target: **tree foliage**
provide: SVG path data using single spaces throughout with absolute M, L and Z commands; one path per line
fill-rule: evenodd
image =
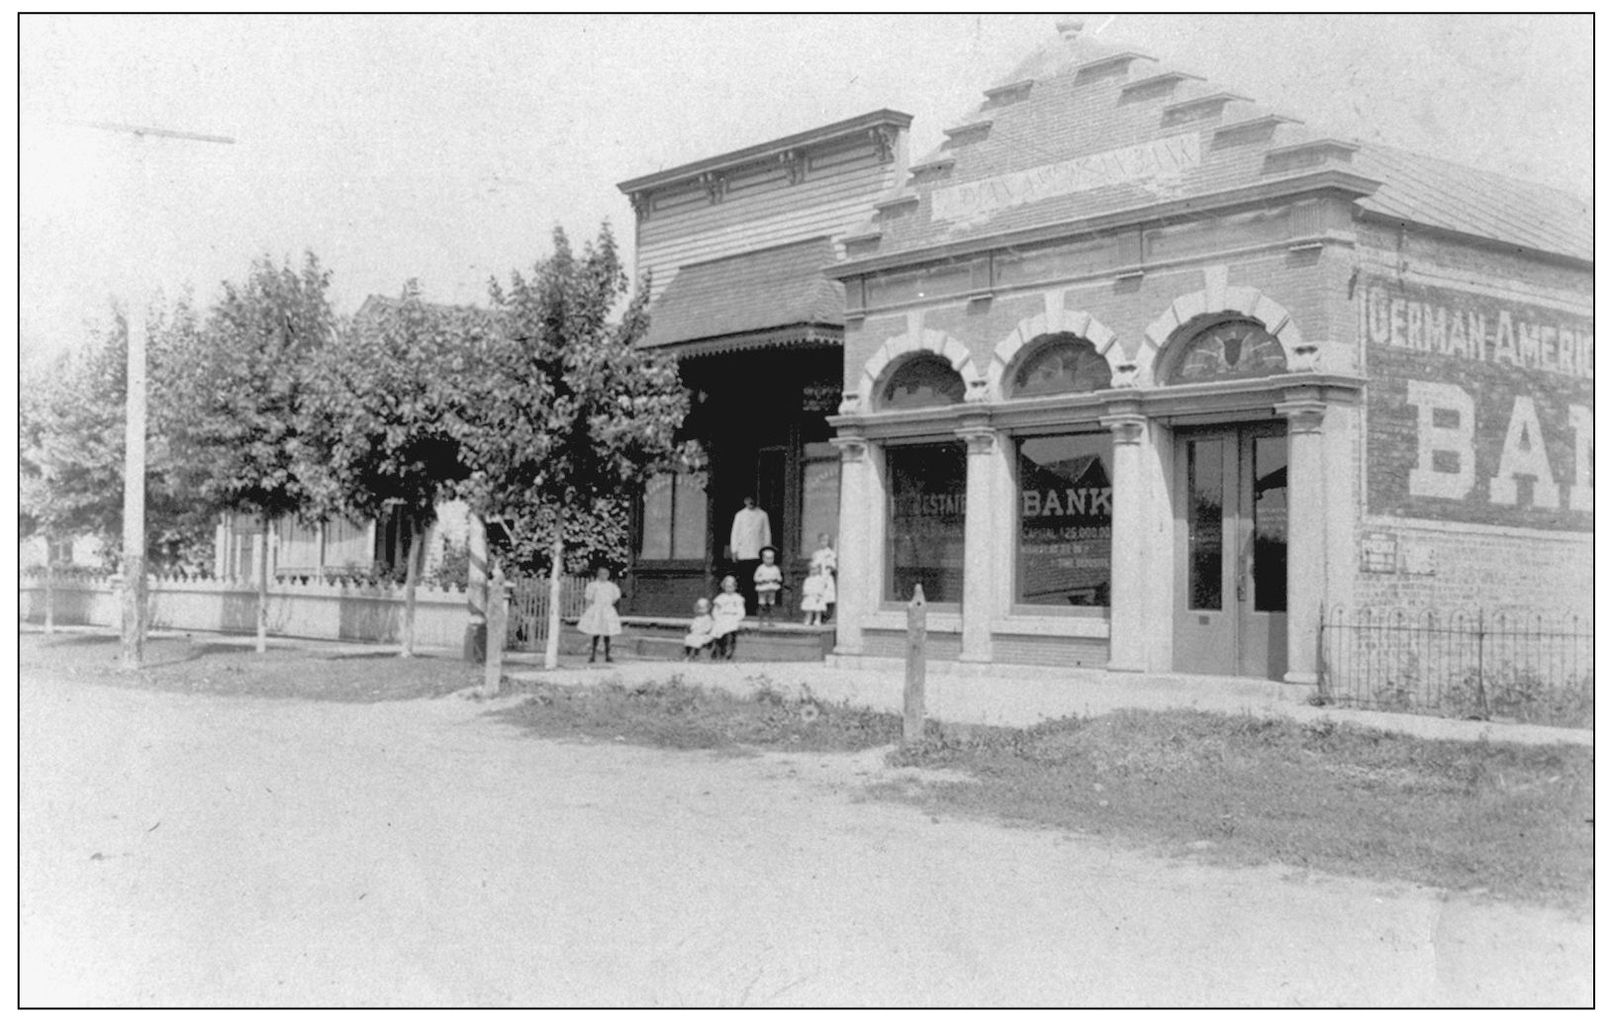
M 555 229 L 553 255 L 535 265 L 530 276 L 513 273 L 507 288 L 490 283 L 494 323 L 461 432 L 463 457 L 470 473 L 460 487 L 474 510 L 513 521 L 518 540 L 563 538 L 569 522 L 620 511 L 602 506 L 634 493 L 655 473 L 703 466 L 698 446 L 676 439 L 689 405 L 672 358 L 636 345 L 647 325 L 648 287 L 640 287 L 618 323 L 609 317 L 630 288 L 610 228 L 603 225 L 597 239 L 576 256 L 563 230 Z
M 19 395 L 19 536 L 43 535 L 52 540 L 91 535 L 98 540 L 110 566 L 121 559 L 128 335 L 128 319 L 114 308 L 111 327 L 95 331 L 85 347 L 63 354 L 47 367 L 22 379 Z M 183 488 L 182 474 L 162 426 L 160 395 L 171 381 L 175 360 L 168 355 L 176 335 L 194 324 L 194 311 L 184 299 L 170 311 L 154 309 L 148 313 L 148 407 L 146 481 L 147 559 L 157 568 L 202 568 L 211 559 L 211 520 Z
M 168 404 L 170 438 L 183 447 L 190 486 L 204 505 L 214 510 L 257 514 L 269 518 L 305 513 L 311 501 L 297 469 L 302 450 L 301 411 L 311 357 L 327 342 L 334 328 L 334 316 L 327 299 L 329 275 L 309 252 L 300 270 L 262 258 L 254 262 L 244 283 L 226 282 L 205 323 L 176 354 L 179 361 Z
M 459 423 L 465 412 L 466 389 L 461 381 L 473 370 L 489 323 L 485 312 L 437 307 L 420 301 L 418 286 L 411 280 L 399 301 L 377 301 L 374 313 L 366 313 L 340 330 L 335 340 L 314 354 L 302 406 L 302 449 L 300 480 L 311 515 L 373 520 L 398 510 L 408 537 L 403 643 L 406 656 L 413 651 L 415 591 L 421 574 L 426 532 L 440 501 L 450 497 L 469 473 L 460 456 Z

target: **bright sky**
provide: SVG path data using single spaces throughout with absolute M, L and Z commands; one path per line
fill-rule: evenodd
M 407 278 L 420 277 L 428 300 L 483 303 L 488 279 L 543 258 L 555 223 L 581 241 L 608 218 L 630 251 L 634 217 L 616 182 L 884 107 L 912 113 L 915 158 L 941 140 L 941 130 L 980 102 L 980 92 L 1054 34 L 1055 14 L 1036 15 L 411 17 L 221 16 L 27 16 L 19 24 L 20 343 L 25 361 L 78 342 L 114 296 L 133 303 L 159 287 L 171 295 L 189 285 L 205 303 L 225 278 L 240 279 L 254 254 L 294 257 L 311 248 L 333 272 L 336 309 L 351 313 L 370 292 L 396 294 Z M 1102 15 L 1082 15 L 1102 41 L 1130 45 L 1341 135 L 1392 144 L 1592 194 L 1592 18 L 1529 16 Z M 71 120 L 107 121 L 234 137 L 234 146 L 136 137 L 64 125 Z

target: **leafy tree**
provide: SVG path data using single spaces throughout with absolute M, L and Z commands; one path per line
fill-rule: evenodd
M 110 565 L 121 559 L 127 362 L 127 320 L 114 308 L 112 327 L 96 332 L 87 346 L 60 356 L 45 369 L 24 377 L 19 396 L 19 521 L 21 536 L 42 535 L 52 543 L 76 536 L 97 537 Z M 156 568 L 195 567 L 209 558 L 212 523 L 184 492 L 154 399 L 148 415 L 146 481 L 147 560 Z M 172 336 L 195 318 L 188 302 L 181 300 L 172 311 L 154 310 L 148 314 L 148 389 L 162 393 L 170 379 L 173 360 L 167 356 Z
M 558 655 L 560 574 L 565 558 L 566 522 L 596 513 L 603 502 L 622 501 L 655 473 L 702 466 L 695 443 L 677 441 L 676 433 L 688 410 L 688 398 L 671 357 L 636 345 L 647 326 L 648 287 L 640 287 L 618 323 L 608 319 L 630 288 L 608 225 L 603 225 L 597 239 L 576 256 L 563 230 L 554 230 L 552 256 L 536 264 L 528 277 L 513 272 L 508 289 L 490 283 L 496 328 L 483 348 L 485 369 L 478 372 L 461 433 L 461 454 L 470 473 L 461 487 L 473 510 L 515 522 L 519 540 L 539 532 L 550 543 L 550 623 L 545 667 L 555 668 Z
M 211 511 L 257 514 L 264 536 L 259 569 L 258 651 L 266 650 L 268 618 L 268 548 L 271 520 L 305 512 L 311 501 L 296 468 L 304 453 L 301 409 L 307 387 L 307 363 L 334 331 L 334 317 L 327 298 L 329 276 L 312 253 L 306 253 L 300 271 L 287 263 L 277 268 L 267 256 L 254 262 L 244 283 L 227 283 L 205 322 L 176 353 L 176 377 L 166 396 L 172 440 L 179 445 L 189 487 Z
M 378 312 L 351 324 L 313 358 L 309 386 L 303 403 L 305 451 L 302 482 L 311 500 L 312 511 L 323 517 L 378 518 L 397 508 L 407 530 L 403 656 L 413 655 L 416 592 L 424 560 L 425 534 L 440 501 L 453 496 L 455 486 L 470 474 L 460 459 L 455 420 L 462 415 L 465 388 L 459 383 L 471 366 L 488 322 L 485 312 L 436 307 L 421 302 L 417 283 L 410 281 L 399 301 L 382 303 Z

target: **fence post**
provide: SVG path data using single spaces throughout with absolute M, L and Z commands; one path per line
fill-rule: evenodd
M 1318 619 L 1316 643 L 1316 679 L 1317 693 L 1320 699 L 1327 702 L 1328 698 L 1328 685 L 1326 673 L 1326 660 L 1325 653 L 1326 645 L 1325 630 L 1327 613 L 1325 603 L 1320 601 L 1318 612 Z
M 923 740 L 924 726 L 926 603 L 921 585 L 916 583 L 913 597 L 907 607 L 907 653 L 904 692 L 903 721 L 903 743 L 915 744 Z
M 1485 622 L 1486 613 L 1483 608 L 1477 612 L 1477 687 L 1480 709 L 1480 713 L 1483 718 L 1489 718 L 1484 674 L 1486 629 Z
M 497 696 L 500 690 L 508 614 L 508 600 L 509 594 L 502 570 L 496 561 L 489 583 L 486 614 L 487 618 L 487 646 L 484 673 L 484 694 L 490 696 Z

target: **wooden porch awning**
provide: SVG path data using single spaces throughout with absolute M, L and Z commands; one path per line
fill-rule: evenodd
M 682 357 L 744 349 L 807 345 L 839 345 L 845 319 L 843 286 L 823 273 L 836 260 L 832 242 L 826 237 L 682 267 L 650 309 L 651 323 L 641 345 L 668 349 Z

